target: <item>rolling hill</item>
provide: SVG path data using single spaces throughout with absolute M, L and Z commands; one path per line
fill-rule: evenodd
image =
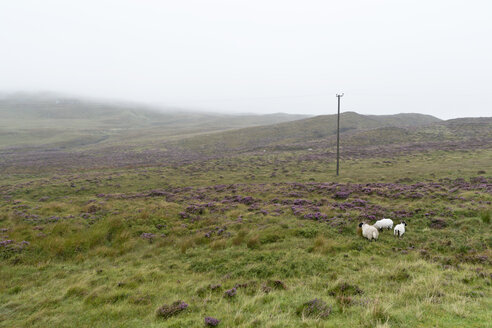
M 267 115 L 230 115 L 176 111 L 171 109 L 161 112 L 149 107 L 132 104 L 106 103 L 78 99 L 31 96 L 0 97 L 0 171 L 25 172 L 54 169 L 63 171 L 84 168 L 130 167 L 156 165 L 172 165 L 253 154 L 275 153 L 283 155 L 327 161 L 333 160 L 336 142 L 337 115 L 326 115 L 306 118 L 300 115 L 275 114 Z M 489 148 L 492 143 L 492 118 L 464 118 L 445 121 L 424 114 L 363 115 L 353 112 L 346 112 L 341 114 L 341 136 L 342 158 L 358 158 L 429 151 L 434 150 L 461 150 L 481 148 Z
M 188 138 L 175 142 L 183 148 L 206 152 L 240 150 L 252 150 L 265 147 L 309 142 L 328 139 L 336 135 L 337 121 L 337 115 L 324 115 L 295 121 L 266 126 L 247 128 L 202 136 L 198 138 Z M 429 115 L 418 114 L 374 115 L 363 115 L 353 112 L 346 112 L 341 114 L 340 133 L 345 134 L 353 134 L 375 129 L 387 127 L 409 128 L 426 126 L 441 122 L 441 120 Z
M 0 148 L 11 147 L 70 147 L 74 145 L 89 145 L 103 141 L 109 142 L 115 139 L 125 139 L 143 143 L 153 140 L 161 140 L 171 137 L 216 131 L 280 123 L 305 118 L 305 115 L 291 115 L 282 113 L 265 115 L 232 115 L 186 111 L 173 108 L 153 108 L 146 105 L 116 102 L 105 102 L 59 96 L 52 94 L 37 94 L 21 93 L 0 96 Z

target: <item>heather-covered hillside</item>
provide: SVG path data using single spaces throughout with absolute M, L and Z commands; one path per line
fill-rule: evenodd
M 366 116 L 354 113 L 342 114 L 340 176 L 335 176 L 335 116 L 325 116 L 284 123 L 208 133 L 206 119 L 182 118 L 169 131 L 162 126 L 148 126 L 154 119 L 139 111 L 140 128 L 125 128 L 109 133 L 107 127 L 133 112 L 129 109 L 85 118 L 49 118 L 48 130 L 5 128 L 0 138 L 8 146 L 0 151 L 0 327 L 346 327 L 487 327 L 492 307 L 492 238 L 490 226 L 492 203 L 492 122 L 489 118 L 442 121 L 423 115 Z M 377 241 L 367 241 L 356 232 L 359 223 L 373 224 L 382 217 L 408 224 L 401 239 L 390 230 L 380 231 Z M 25 144 L 14 146 L 5 136 L 12 132 L 26 135 Z M 71 129 L 51 125 L 65 120 L 85 127 Z M 34 131 L 47 134 L 37 144 Z

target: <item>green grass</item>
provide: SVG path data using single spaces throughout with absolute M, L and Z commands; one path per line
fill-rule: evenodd
M 492 312 L 490 203 L 492 195 L 484 189 L 453 188 L 440 180 L 462 178 L 467 181 L 480 175 L 490 177 L 492 170 L 490 149 L 466 152 L 440 151 L 387 158 L 344 160 L 340 177 L 334 177 L 334 162 L 298 161 L 308 152 L 287 152 L 272 154 L 238 156 L 175 167 L 169 166 L 111 170 L 86 170 L 63 174 L 3 174 L 0 190 L 0 228 L 9 229 L 0 233 L 17 242 L 30 241 L 21 249 L 0 251 L 0 327 L 204 327 L 204 317 L 211 316 L 221 320 L 220 327 L 487 327 Z M 444 184 L 445 190 L 436 188 L 422 198 L 389 197 L 385 194 L 353 194 L 346 201 L 362 198 L 386 213 L 397 210 L 412 210 L 406 234 L 399 240 L 390 231 L 382 231 L 378 242 L 368 242 L 355 233 L 361 210 L 355 209 L 339 210 L 328 205 L 341 201 L 310 187 L 310 183 L 337 182 L 347 186 L 377 182 L 396 183 L 402 187 L 419 182 Z M 312 201 L 328 200 L 328 204 L 320 205 L 320 211 L 331 217 L 344 217 L 340 222 L 331 224 L 303 219 L 292 212 L 291 205 L 275 205 L 274 198 L 280 201 L 300 199 Z M 179 300 L 190 304 L 186 310 L 166 319 L 156 316 L 157 308 Z M 302 305 L 316 298 L 322 299 L 331 310 L 326 319 L 303 310 Z M 258 209 L 246 204 L 221 203 L 234 195 L 251 196 L 258 201 Z M 184 219 L 180 215 L 190 204 L 206 204 L 210 202 L 216 205 Z M 447 222 L 442 229 L 432 227 L 433 218 Z M 237 286 L 237 295 L 231 298 L 224 297 L 224 292 Z M 150 195 L 150 190 L 161 190 L 169 193 Z M 153 239 L 142 238 L 143 233 L 154 233 Z M 297 188 L 289 183 L 300 183 L 307 187 Z M 448 193 L 464 199 L 448 199 Z M 61 217 L 56 223 L 48 218 Z
M 488 327 L 492 313 L 492 236 L 490 227 L 492 160 L 490 119 L 464 119 L 442 122 L 425 115 L 365 116 L 354 113 L 343 113 L 341 175 L 336 177 L 333 150 L 334 116 L 325 116 L 292 122 L 203 135 L 208 132 L 291 120 L 284 115 L 234 117 L 204 114 L 161 114 L 119 106 L 74 102 L 55 104 L 36 100 L 34 105 L 17 107 L 0 102 L 0 148 L 20 147 L 0 153 L 0 327 L 203 327 L 207 315 L 220 319 L 220 327 Z M 383 230 L 377 242 L 369 242 L 355 233 L 360 220 L 373 222 L 372 215 L 407 221 L 407 233 L 400 239 Z M 326 215 L 326 220 L 316 221 L 307 218 L 312 215 Z M 150 159 L 141 163 L 129 159 L 134 155 Z M 188 303 L 187 309 L 176 309 L 177 300 Z M 197 156 L 183 164 L 184 153 Z M 350 190 L 346 200 L 336 192 Z M 168 311 L 159 317 L 157 310 L 163 306 Z M 77 163 L 69 158 L 82 154 Z M 46 162 L 35 161 L 40 155 Z
M 488 224 L 490 223 L 491 215 L 491 211 L 489 210 L 485 211 L 483 211 L 480 215 L 480 217 L 483 223 Z

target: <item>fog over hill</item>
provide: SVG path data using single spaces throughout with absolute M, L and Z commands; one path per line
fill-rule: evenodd
M 260 115 L 256 114 L 240 115 L 234 115 L 200 112 L 176 108 L 154 107 L 142 104 L 113 101 L 104 101 L 62 96 L 54 94 L 17 93 L 0 95 L 0 147 L 21 146 L 61 145 L 67 142 L 82 145 L 90 144 L 125 134 L 132 141 L 143 137 L 158 140 L 169 137 L 193 135 L 199 133 L 273 124 L 306 118 L 306 115 L 294 115 L 281 113 Z
M 159 107 L 138 103 L 90 99 L 64 96 L 48 93 L 16 93 L 0 95 L 0 119 L 19 120 L 19 124 L 32 120 L 54 120 L 58 119 L 69 120 L 93 120 L 89 123 L 99 126 L 116 126 L 133 127 L 153 125 L 176 125 L 182 123 L 191 125 L 215 122 L 228 125 L 226 121 L 230 118 L 232 127 L 265 124 L 273 124 L 308 117 L 308 115 L 295 115 L 279 113 L 261 115 L 257 114 L 227 114 L 196 111 L 192 109 L 187 109 L 172 107 Z

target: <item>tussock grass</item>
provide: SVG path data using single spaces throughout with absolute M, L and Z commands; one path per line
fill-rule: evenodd
M 492 198 L 484 189 L 450 191 L 451 187 L 415 199 L 382 194 L 387 187 L 375 187 L 371 193 L 351 195 L 345 200 L 336 200 L 331 193 L 306 184 L 298 186 L 286 182 L 329 182 L 366 184 L 384 175 L 385 183 L 408 177 L 411 181 L 397 183 L 400 189 L 418 182 L 444 184 L 439 178 L 476 178 L 478 164 L 492 172 L 485 164 L 490 153 L 482 151 L 464 154 L 439 152 L 395 158 L 400 165 L 382 163 L 383 159 L 350 161 L 344 165 L 344 173 L 339 179 L 326 172 L 326 167 L 314 161 L 299 163 L 285 154 L 264 161 L 249 155 L 241 158 L 241 166 L 233 159 L 179 167 L 147 168 L 145 173 L 135 169 L 88 172 L 79 176 L 61 176 L 51 181 L 45 177 L 7 176 L 0 192 L 13 197 L 0 200 L 0 229 L 6 229 L 0 236 L 29 244 L 20 250 L 0 251 L 0 327 L 203 327 L 206 316 L 221 319 L 220 327 L 484 327 L 491 315 L 491 251 L 490 212 L 487 207 Z M 355 232 L 364 210 L 353 208 L 339 210 L 334 204 L 354 201 L 358 197 L 378 207 L 383 214 L 399 220 L 393 211 L 409 210 L 407 233 L 399 240 L 389 231 L 382 231 L 377 242 L 369 243 Z M 328 216 L 326 221 L 309 220 L 293 213 L 291 201 L 300 199 L 311 202 Z M 177 299 L 189 304 L 185 311 L 162 318 L 155 314 L 165 304 L 171 307 Z M 214 202 L 201 213 L 184 218 L 179 215 L 190 205 L 202 205 Z M 258 198 L 258 204 L 229 203 L 229 199 L 237 196 Z M 307 311 L 304 305 L 315 299 L 324 301 L 319 311 Z M 142 196 L 145 191 L 165 189 L 168 195 Z M 457 172 L 458 161 L 479 163 Z M 88 188 L 76 193 L 69 182 Z M 224 292 L 234 288 L 235 297 L 224 297 Z M 50 194 L 50 201 L 38 201 L 43 193 Z M 431 225 L 437 219 L 445 220 L 446 225 Z M 255 173 L 254 181 L 243 178 Z M 142 234 L 152 234 L 152 239 L 144 238 Z M 117 189 L 105 183 L 119 184 Z M 90 183 L 91 178 L 104 183 Z M 59 220 L 47 220 L 56 215 Z
M 490 224 L 491 217 L 492 215 L 490 210 L 488 211 L 484 211 L 481 213 L 480 214 L 480 218 L 484 224 Z

